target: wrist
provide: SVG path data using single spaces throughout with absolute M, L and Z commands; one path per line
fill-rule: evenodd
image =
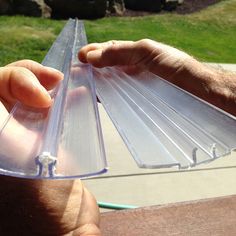
M 211 103 L 228 112 L 234 115 L 236 115 L 236 74 L 232 72 L 228 71 L 213 69 L 215 72 L 215 79 L 216 83 L 211 86 L 213 96 L 212 99 Z
M 193 58 L 185 63 L 185 69 L 182 70 L 182 79 L 177 85 L 193 94 L 210 103 L 232 114 L 236 115 L 236 74 L 228 71 L 219 70 L 199 62 Z

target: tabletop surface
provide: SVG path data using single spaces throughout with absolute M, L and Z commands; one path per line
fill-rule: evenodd
M 102 236 L 134 236 L 138 235 L 153 236 L 161 235 L 162 236 L 168 235 L 179 236 L 177 235 L 186 236 L 201 236 L 206 235 L 223 236 L 228 235 L 226 236 L 236 235 L 236 195 L 232 196 L 211 199 L 198 201 L 179 203 L 172 204 L 161 206 L 156 206 L 143 208 L 139 208 L 134 210 L 127 210 L 108 212 L 102 214 L 101 221 Z

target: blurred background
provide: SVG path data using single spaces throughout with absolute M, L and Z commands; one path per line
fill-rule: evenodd
M 236 0 L 122 0 L 22 0 L 0 0 L 0 65 L 2 66 L 12 61 L 24 58 L 32 59 L 40 62 L 69 17 L 84 19 L 88 40 L 90 42 L 100 42 L 112 39 L 137 40 L 144 38 L 149 38 L 166 43 L 186 51 L 202 61 L 228 63 L 236 63 Z

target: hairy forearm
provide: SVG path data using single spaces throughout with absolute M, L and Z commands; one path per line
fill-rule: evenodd
M 211 103 L 234 115 L 236 115 L 236 74 L 231 72 L 225 71 L 216 70 L 216 83 L 212 85 L 212 90 L 213 96 L 212 100 L 209 100 Z
M 187 91 L 216 106 L 236 116 L 236 74 L 232 72 L 216 69 L 202 63 L 192 58 L 185 61 L 180 69 L 176 72 L 174 77 L 169 76 L 168 80 Z

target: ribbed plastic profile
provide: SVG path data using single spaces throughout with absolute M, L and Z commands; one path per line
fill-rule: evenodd
M 134 158 L 140 168 L 158 168 L 175 166 L 179 168 L 189 168 L 199 164 L 209 162 L 226 155 L 230 154 L 236 147 L 236 121 L 235 117 L 186 92 L 151 73 L 146 72 L 134 76 L 130 76 L 118 69 L 114 68 L 95 69 L 95 78 L 98 96 Z
M 42 64 L 59 70 L 64 73 L 64 80 L 51 93 L 53 100 L 53 105 L 48 109 L 33 109 L 17 103 L 3 126 L 0 130 L 0 174 L 29 178 L 81 178 L 105 172 L 107 168 L 96 97 L 94 83 L 90 65 L 84 65 L 78 62 L 77 55 L 79 48 L 87 43 L 83 23 L 76 20 L 70 19 L 48 52 Z
M 235 149 L 236 131 L 236 121 L 235 117 L 211 105 L 173 85 L 151 73 L 146 72 L 133 76 L 129 76 L 117 68 L 93 69 L 88 65 L 77 62 L 77 53 L 80 47 L 87 44 L 83 23 L 76 20 L 69 20 L 44 59 L 43 64 L 61 70 L 64 74 L 64 79 L 57 88 L 50 92 L 54 102 L 50 109 L 34 109 L 26 107 L 19 103 L 15 106 L 0 131 L 0 174 L 29 178 L 81 178 L 104 173 L 107 167 L 93 79 L 95 79 L 97 94 L 100 100 L 140 168 L 157 168 L 168 167 L 189 168 L 199 164 L 208 162 L 229 154 Z

